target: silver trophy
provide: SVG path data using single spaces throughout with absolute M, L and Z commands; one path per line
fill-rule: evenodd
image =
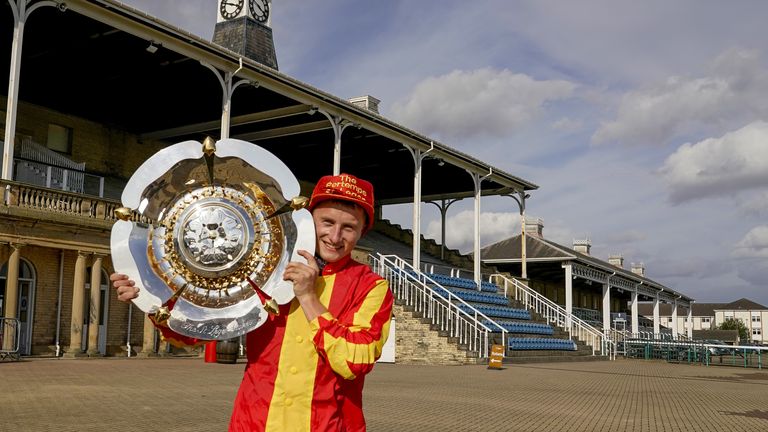
M 267 151 L 251 143 L 233 139 L 225 139 L 215 142 L 208 138 L 204 143 L 186 141 L 165 148 L 144 162 L 131 177 L 122 194 L 122 208 L 115 210 L 118 220 L 111 230 L 111 250 L 115 272 L 129 275 L 140 289 L 138 297 L 132 301 L 140 309 L 181 335 L 208 340 L 224 340 L 239 336 L 262 325 L 270 314 L 279 313 L 279 305 L 289 303 L 294 297 L 292 283 L 281 278 L 289 261 L 305 261 L 297 252 L 300 248 L 314 254 L 315 244 L 314 224 L 296 178 L 283 162 Z

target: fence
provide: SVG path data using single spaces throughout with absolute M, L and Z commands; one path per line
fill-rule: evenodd
M 628 335 L 622 343 L 625 356 L 631 358 L 664 360 L 673 363 L 701 364 L 708 366 L 730 366 L 761 369 L 768 355 L 768 346 L 736 346 L 704 343 L 703 341 L 687 340 L 675 340 L 668 338 L 647 338 L 640 335 Z

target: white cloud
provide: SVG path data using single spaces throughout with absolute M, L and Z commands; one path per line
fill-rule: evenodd
M 753 188 L 764 188 L 768 183 L 768 122 L 755 122 L 740 129 L 726 134 L 720 138 L 710 138 L 694 144 L 687 143 L 683 145 L 674 153 L 668 157 L 660 171 L 670 190 L 670 199 L 674 202 L 678 202 L 711 196 L 721 196 L 725 194 L 734 194 L 740 191 Z
M 752 229 L 736 244 L 733 252 L 735 256 L 739 257 L 756 258 L 768 258 L 768 225 L 762 225 Z
M 481 212 L 480 219 L 481 247 L 511 237 L 520 231 L 520 215 L 516 213 L 503 213 Z M 464 210 L 451 217 L 446 218 L 446 238 L 445 243 L 446 247 L 464 252 L 471 252 L 474 246 L 474 210 Z M 425 231 L 425 237 L 432 238 L 439 242 L 441 235 L 441 220 L 430 221 Z
M 759 218 L 768 216 L 768 191 L 762 191 L 748 195 L 739 201 L 739 208 L 744 215 Z
M 547 102 L 566 98 L 571 95 L 575 87 L 573 83 L 561 80 L 538 81 L 527 75 L 489 68 L 468 71 L 457 70 L 442 76 L 427 78 L 418 84 L 406 101 L 393 105 L 393 118 L 428 135 L 437 135 L 445 138 L 500 137 L 511 134 L 518 128 L 534 119 L 542 111 Z
M 559 119 L 552 124 L 553 129 L 565 132 L 575 132 L 581 130 L 584 124 L 581 121 L 572 119 L 567 117 L 564 117 Z
M 760 64 L 760 60 L 756 52 L 733 49 L 721 54 L 712 65 L 708 76 L 696 77 L 670 77 L 665 82 L 650 88 L 629 92 L 622 97 L 615 120 L 602 123 L 592 137 L 593 144 L 615 143 L 660 145 L 667 144 L 674 138 L 704 131 L 717 132 L 738 123 L 743 124 L 754 119 L 768 116 L 768 105 L 764 96 L 768 90 L 768 70 Z

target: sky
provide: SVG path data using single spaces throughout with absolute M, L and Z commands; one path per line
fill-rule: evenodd
M 643 263 L 647 277 L 702 302 L 730 302 L 744 297 L 768 306 L 768 25 L 768 2 L 743 0 L 580 0 L 384 0 L 273 0 L 272 24 L 280 72 L 344 99 L 369 94 L 381 100 L 381 115 L 540 186 L 527 202 L 526 216 L 543 220 L 545 238 L 569 247 L 575 239 L 590 239 L 594 257 L 623 256 L 626 266 Z M 206 39 L 211 39 L 217 12 L 216 0 L 127 0 L 123 2 Z M 519 206 L 509 197 L 488 197 L 481 200 L 481 244 L 485 246 L 520 232 Z M 473 201 L 469 199 L 452 204 L 447 215 L 446 246 L 466 252 L 473 250 Z M 436 207 L 424 204 L 422 234 L 440 239 L 440 216 Z M 384 209 L 384 216 L 405 227 L 413 225 L 410 205 Z

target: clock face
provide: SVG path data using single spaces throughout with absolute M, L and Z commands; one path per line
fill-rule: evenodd
M 221 0 L 220 5 L 220 13 L 223 18 L 227 19 L 231 19 L 239 16 L 242 11 L 244 4 L 244 0 Z
M 249 0 L 249 5 L 250 11 L 253 17 L 259 22 L 264 22 L 268 20 L 269 14 L 269 5 L 268 0 Z

